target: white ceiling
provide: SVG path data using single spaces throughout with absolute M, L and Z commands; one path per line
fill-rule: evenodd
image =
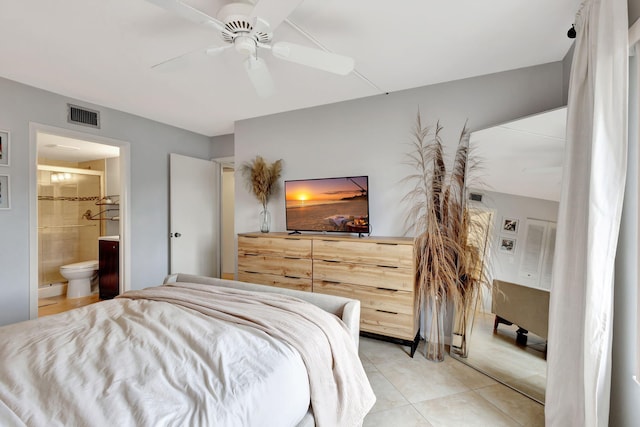
M 533 1 L 495 0 L 461 0 L 457 1 L 409 0 L 390 2 L 363 0 L 304 0 L 275 31 L 274 41 L 287 41 L 315 47 L 290 24 L 301 28 L 331 51 L 354 57 L 356 70 L 348 76 L 338 76 L 277 59 L 268 54 L 264 56 L 275 82 L 277 94 L 264 100 L 255 94 L 242 67 L 242 57 L 230 48 L 214 58 L 203 55 L 192 63 L 170 70 L 150 69 L 153 65 L 187 52 L 223 44 L 215 31 L 176 16 L 144 0 L 0 0 L 0 76 L 77 99 L 127 112 L 210 136 L 231 133 L 237 120 L 412 88 L 436 83 L 561 60 L 572 43 L 565 35 L 572 22 L 580 0 L 541 0 Z M 212 16 L 227 2 L 220 0 L 183 0 L 188 4 Z
M 480 131 L 473 132 L 471 136 L 471 144 L 482 164 L 477 174 L 480 178 L 479 187 L 497 192 L 555 201 L 559 201 L 562 175 L 562 168 L 564 153 L 567 109 L 561 108 L 555 110 L 531 116 Z

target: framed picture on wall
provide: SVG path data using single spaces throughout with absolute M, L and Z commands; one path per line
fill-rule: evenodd
M 7 175 L 0 175 L 0 209 L 10 209 L 10 197 L 9 176 Z
M 516 243 L 516 239 L 509 237 L 500 237 L 500 243 L 499 248 L 501 252 L 512 253 L 516 252 L 515 251 Z
M 502 229 L 501 227 L 502 232 L 508 233 L 517 234 L 519 225 L 519 220 L 517 219 L 504 217 L 502 223 Z
M 9 159 L 10 139 L 10 135 L 8 131 L 0 130 L 0 166 L 9 166 Z

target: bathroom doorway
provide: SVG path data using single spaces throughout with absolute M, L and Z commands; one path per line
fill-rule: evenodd
M 39 317 L 50 312 L 50 306 L 62 301 L 61 297 L 69 294 L 67 285 L 68 279 L 63 271 L 67 266 L 98 259 L 98 249 L 96 243 L 105 230 L 106 215 L 94 213 L 96 205 L 104 199 L 104 180 L 105 174 L 102 160 L 94 160 L 90 162 L 64 162 L 67 166 L 52 166 L 63 162 L 43 157 L 41 150 L 38 162 L 38 261 L 38 297 Z M 87 276 L 92 275 L 88 283 L 96 284 L 93 265 L 89 265 L 85 268 Z M 80 295 L 86 298 L 90 295 Z
M 97 274 L 98 270 L 99 244 L 103 239 L 119 241 L 120 248 L 116 254 L 120 272 L 118 292 L 122 292 L 128 288 L 128 271 L 126 259 L 126 202 L 129 185 L 128 162 L 129 148 L 128 143 L 32 123 L 31 130 L 31 143 L 34 165 L 31 204 L 30 317 L 34 318 L 67 310 L 99 301 Z M 80 268 L 86 271 L 81 280 L 76 279 Z

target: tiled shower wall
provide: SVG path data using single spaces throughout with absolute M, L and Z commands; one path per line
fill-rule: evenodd
M 38 170 L 38 233 L 39 267 L 39 285 L 44 286 L 49 284 L 62 282 L 65 280 L 59 273 L 60 266 L 72 263 L 98 259 L 98 238 L 101 234 L 101 221 L 83 218 L 83 214 L 89 209 L 95 214 L 101 210 L 95 203 L 101 199 L 101 176 L 83 174 L 79 171 L 72 174 L 72 178 L 62 182 L 53 182 L 51 176 L 57 172 Z

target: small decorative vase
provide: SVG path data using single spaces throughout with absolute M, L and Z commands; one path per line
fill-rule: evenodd
M 451 340 L 450 353 L 458 356 L 464 358 L 468 357 L 469 347 L 469 341 L 471 336 L 474 319 L 478 293 L 476 289 L 471 289 L 463 296 L 461 306 L 456 308 L 456 313 L 455 313 Z
M 260 214 L 260 231 L 264 233 L 268 233 L 270 231 L 270 227 L 271 217 L 270 213 L 266 207 L 264 207 Z
M 427 297 L 426 318 L 427 323 L 426 328 L 426 335 L 425 356 L 429 361 L 440 362 L 444 361 L 445 350 L 444 335 L 444 328 L 445 308 L 444 301 L 440 298 Z

